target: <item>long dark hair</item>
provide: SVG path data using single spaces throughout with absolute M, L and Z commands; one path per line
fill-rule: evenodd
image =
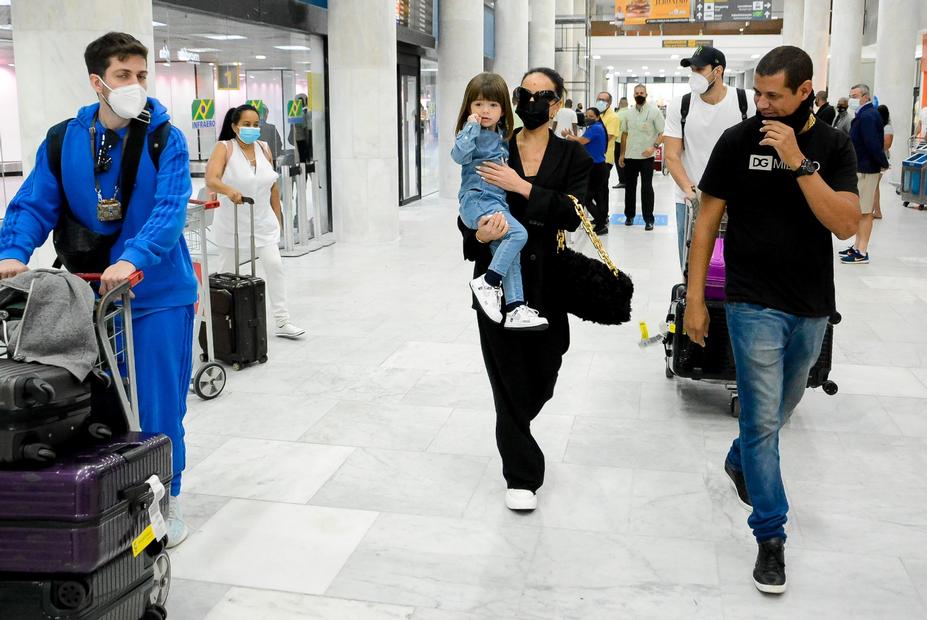
M 257 109 L 253 106 L 248 104 L 244 104 L 234 108 L 230 108 L 226 113 L 218 140 L 225 141 L 236 138 L 236 135 L 232 128 L 232 124 L 238 124 L 243 113 L 250 110 L 256 113 L 260 117 Z
M 506 140 L 510 139 L 514 128 L 514 116 L 508 87 L 502 77 L 495 73 L 483 72 L 471 79 L 466 88 L 465 93 L 458 116 L 455 133 L 460 132 L 466 123 L 471 113 L 470 108 L 471 104 L 478 99 L 496 102 L 501 106 L 503 113 L 500 119 L 499 124 L 503 131 Z
M 522 82 L 524 82 L 524 79 L 530 75 L 537 73 L 542 74 L 549 78 L 555 85 L 555 91 L 558 97 L 563 100 L 567 92 L 563 78 L 556 70 L 546 67 L 536 67 L 530 69 L 523 75 Z
M 884 126 L 890 124 L 890 116 L 888 107 L 883 104 L 878 106 L 877 110 L 881 117 Z

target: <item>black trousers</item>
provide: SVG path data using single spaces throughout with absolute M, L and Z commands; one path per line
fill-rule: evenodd
M 518 332 L 507 330 L 492 322 L 478 311 L 477 316 L 482 353 L 493 393 L 496 412 L 496 439 L 503 466 L 503 476 L 509 488 L 537 491 L 544 482 L 545 464 L 543 452 L 531 433 L 530 425 L 553 394 L 563 355 L 569 346 L 569 329 L 566 313 L 545 313 L 550 323 L 548 330 L 537 332 Z
M 616 163 L 615 166 L 618 178 L 619 184 L 624 184 L 626 177 L 626 168 L 623 168 L 617 165 L 617 163 L 620 159 L 620 140 L 616 140 L 614 150 L 614 159 Z
M 646 159 L 625 159 L 625 185 L 625 214 L 627 219 L 633 219 L 636 214 L 636 198 L 638 179 L 639 174 L 641 181 L 641 193 L 642 215 L 645 223 L 654 223 L 654 204 L 653 177 L 655 161 L 653 157 Z
M 592 216 L 596 227 L 608 226 L 609 213 L 609 180 L 611 165 L 605 162 L 593 164 L 590 171 L 587 190 L 584 205 Z

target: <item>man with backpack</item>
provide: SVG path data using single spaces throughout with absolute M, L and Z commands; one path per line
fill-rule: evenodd
M 35 167 L 9 205 L 0 232 L 0 278 L 9 278 L 25 271 L 33 253 L 52 232 L 59 263 L 72 272 L 102 272 L 101 295 L 123 283 L 137 270 L 144 272 L 144 280 L 134 288 L 132 310 L 139 412 L 142 431 L 167 434 L 173 444 L 173 476 L 168 524 L 169 546 L 176 546 L 187 537 L 178 499 L 185 460 L 183 421 L 192 367 L 192 333 L 197 287 L 190 256 L 182 236 L 191 189 L 188 150 L 183 132 L 170 125 L 167 110 L 159 101 L 147 97 L 147 48 L 130 34 L 109 33 L 92 42 L 84 52 L 90 83 L 99 101 L 79 110 L 76 117 L 53 126 L 36 152 Z
M 669 171 L 676 183 L 675 194 L 677 231 L 680 266 L 685 271 L 684 256 L 686 203 L 692 204 L 697 198 L 697 186 L 716 142 L 727 128 L 737 124 L 756 113 L 752 97 L 747 97 L 745 90 L 730 88 L 723 83 L 726 59 L 721 51 L 709 46 L 699 46 L 691 58 L 681 60 L 680 65 L 691 69 L 689 84 L 691 92 L 673 100 L 668 107 L 664 136 L 665 159 Z

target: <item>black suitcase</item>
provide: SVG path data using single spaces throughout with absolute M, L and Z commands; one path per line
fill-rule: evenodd
M 163 607 L 170 587 L 170 560 L 159 544 L 153 543 L 137 557 L 129 550 L 96 571 L 86 575 L 59 573 L 26 576 L 13 574 L 0 574 L 0 609 L 5 620 L 84 620 L 105 618 L 135 620 L 142 618 L 164 618 Z
M 238 212 L 236 205 L 234 213 L 235 273 L 214 274 L 209 277 L 211 312 L 215 358 L 232 365 L 236 371 L 253 362 L 265 363 L 267 359 L 266 293 L 264 281 L 255 276 L 254 207 L 253 198 L 242 196 L 242 203 L 249 203 L 251 224 L 250 247 L 251 276 L 240 275 Z M 204 356 L 207 349 L 205 323 L 201 328 L 199 339 Z
M 39 469 L 20 467 L 0 469 L 0 572 L 35 575 L 57 573 L 90 574 L 122 554 L 151 522 L 148 510 L 154 499 L 154 494 L 146 480 L 156 475 L 167 490 L 172 478 L 172 452 L 170 439 L 163 435 L 130 433 L 124 436 L 81 449 Z M 163 516 L 168 515 L 169 497 L 167 491 L 158 503 Z
M 103 424 L 86 425 L 91 413 L 91 394 L 93 379 L 89 377 L 83 382 L 79 381 L 68 371 L 57 367 L 0 358 L 0 464 L 27 461 L 50 462 L 56 458 L 56 448 L 86 432 L 98 439 L 107 438 L 111 433 Z
M 685 309 L 684 288 L 680 284 L 672 290 L 674 299 L 667 317 L 668 332 L 664 340 L 666 359 L 666 377 L 676 376 L 698 380 L 724 381 L 734 383 L 736 379 L 736 370 L 727 327 L 724 302 L 706 300 L 710 322 L 709 333 L 705 347 L 693 344 L 683 331 Z M 832 363 L 833 339 L 834 326 L 842 320 L 840 314 L 836 313 L 829 319 L 819 356 L 809 373 L 807 388 L 821 387 L 827 395 L 837 394 L 838 385 L 829 379 Z

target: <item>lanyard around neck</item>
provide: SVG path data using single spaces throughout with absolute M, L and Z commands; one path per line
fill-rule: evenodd
M 98 173 L 96 169 L 96 161 L 97 157 L 96 146 L 96 124 L 99 116 L 95 113 L 89 130 L 90 136 L 91 158 L 91 164 L 93 168 L 95 189 L 99 200 L 103 200 Z M 124 157 L 126 144 L 129 132 L 129 128 L 127 127 L 125 134 L 122 138 L 122 146 L 120 154 L 119 170 L 117 170 L 117 179 L 121 171 L 122 161 Z M 113 200 L 119 192 L 119 183 L 118 179 L 113 191 Z

